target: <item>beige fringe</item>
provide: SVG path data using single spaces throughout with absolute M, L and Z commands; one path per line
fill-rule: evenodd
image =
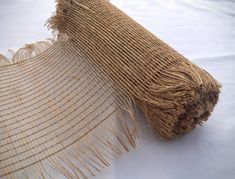
M 6 57 L 0 54 L 0 66 L 10 65 L 8 64 L 10 64 L 10 60 Z
M 43 178 L 56 178 L 61 175 L 69 179 L 80 178 L 87 178 L 90 176 L 94 176 L 103 169 L 110 166 L 114 158 L 118 158 L 124 153 L 129 151 L 136 146 L 135 142 L 136 138 L 136 129 L 133 127 L 134 119 L 127 120 L 128 118 L 123 119 L 123 118 L 109 118 L 101 124 L 97 125 L 94 130 L 89 131 L 80 138 L 77 138 L 75 143 L 68 147 L 63 147 L 58 151 L 56 151 L 49 156 L 38 161 L 20 168 L 14 168 L 10 169 L 10 167 L 3 173 L 1 173 L 1 178 Z M 127 109 L 128 113 L 131 113 L 131 110 Z M 117 125 L 121 122 L 121 126 Z
M 40 54 L 46 50 L 50 47 L 51 47 L 54 41 L 53 39 L 48 39 L 44 41 L 39 41 L 34 43 L 28 44 L 25 45 L 15 52 L 12 50 L 10 50 L 13 54 L 12 58 L 10 59 L 0 54 L 0 66 L 4 66 L 21 62 L 31 58 L 35 57 Z

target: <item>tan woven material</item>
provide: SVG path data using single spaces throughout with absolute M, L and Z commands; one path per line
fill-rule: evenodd
M 121 98 L 117 97 L 117 93 L 104 78 L 101 79 L 94 68 L 76 51 L 63 38 L 54 43 L 52 47 L 33 58 L 10 65 L 0 67 L 0 74 L 1 78 L 0 82 L 1 90 L 0 96 L 1 100 L 0 104 L 1 108 L 0 143 L 0 178 L 27 176 L 34 178 L 50 176 L 47 171 L 54 168 L 68 178 L 72 178 L 73 172 L 65 168 L 73 168 L 78 176 L 86 176 L 93 175 L 104 167 L 110 165 L 110 160 L 114 157 L 118 157 L 124 152 L 135 146 L 136 130 L 134 120 L 134 116 L 130 101 L 121 102 Z M 38 44 L 32 44 L 20 49 L 14 56 L 13 59 L 18 59 L 15 57 L 26 55 L 26 52 L 33 52 L 31 48 L 38 49 Z M 27 53 L 30 57 L 32 53 Z
M 86 58 L 97 65 L 105 75 L 109 77 L 115 86 L 127 96 L 131 96 L 134 100 L 145 113 L 153 129 L 163 137 L 168 138 L 173 138 L 183 134 L 191 130 L 198 124 L 207 119 L 218 99 L 219 88 L 219 84 L 205 71 L 196 66 L 134 21 L 107 1 L 103 0 L 92 0 L 66 1 L 60 0 L 58 4 L 57 13 L 50 21 L 50 26 L 61 34 L 66 34 L 73 45 L 80 49 Z
M 199 68 L 156 37 L 106 0 L 58 0 L 57 12 L 48 22 L 49 27 L 53 29 L 57 37 L 57 41 L 40 42 L 26 46 L 15 53 L 11 61 L 0 55 L 0 174 L 0 178 L 50 178 L 59 173 L 68 178 L 84 178 L 94 175 L 105 167 L 110 165 L 111 160 L 134 147 L 137 134 L 137 130 L 135 122 L 135 105 L 145 112 L 147 120 L 154 131 L 164 138 L 171 139 L 189 132 L 199 124 L 207 120 L 217 102 L 220 85 L 206 71 Z

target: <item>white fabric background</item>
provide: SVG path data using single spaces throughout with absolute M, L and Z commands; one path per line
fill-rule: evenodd
M 170 141 L 162 141 L 149 130 L 143 119 L 139 122 L 145 125 L 141 130 L 141 134 L 138 143 L 138 147 L 133 151 L 114 161 L 112 166 L 106 169 L 94 178 L 101 179 L 212 179 L 235 179 L 235 1 L 231 0 L 127 0 L 110 0 L 116 5 L 127 13 L 133 18 L 195 63 L 208 71 L 217 79 L 222 83 L 223 87 L 219 102 L 214 112 L 209 121 L 189 134 L 176 140 Z M 0 52 L 10 57 L 9 48 L 16 50 L 24 44 L 51 37 L 50 33 L 43 25 L 54 10 L 54 4 L 53 0 L 40 0 L 40 2 L 35 0 L 0 0 Z

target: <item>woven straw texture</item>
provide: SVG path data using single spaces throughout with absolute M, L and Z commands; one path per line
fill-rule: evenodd
M 220 85 L 212 76 L 192 63 L 133 20 L 106 0 L 57 0 L 57 9 L 55 15 L 48 20 L 48 27 L 53 29 L 56 39 L 28 45 L 17 51 L 11 61 L 0 55 L 0 168 L 0 178 L 53 178 L 53 173 L 57 172 L 68 178 L 84 178 L 94 175 L 106 166 L 110 165 L 111 160 L 134 147 L 137 136 L 137 127 L 135 121 L 135 111 L 137 107 L 143 111 L 153 131 L 163 138 L 170 139 L 180 136 L 190 131 L 198 125 L 207 120 L 218 100 Z

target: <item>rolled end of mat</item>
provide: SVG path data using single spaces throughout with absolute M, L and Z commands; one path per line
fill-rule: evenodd
M 152 90 L 151 94 L 157 98 L 156 103 L 150 101 L 137 99 L 137 102 L 142 110 L 145 114 L 148 121 L 154 132 L 158 134 L 162 137 L 168 139 L 172 139 L 183 135 L 193 130 L 196 126 L 200 125 L 207 120 L 214 108 L 218 100 L 221 85 L 209 74 L 205 71 L 194 65 L 188 62 L 181 61 L 180 64 L 176 64 L 163 71 L 160 78 L 163 80 L 154 87 L 154 81 L 152 85 Z
M 150 125 L 154 131 L 164 138 L 171 139 L 182 135 L 190 131 L 198 125 L 207 120 L 214 107 L 218 100 L 218 96 L 220 89 L 220 84 L 211 76 L 205 71 L 195 65 L 166 44 L 106 0 L 57 0 L 57 12 L 49 21 L 49 26 L 59 34 L 65 34 L 74 49 L 79 50 L 88 61 L 96 65 L 101 73 L 112 83 L 115 88 L 129 98 L 133 99 L 145 113 Z

